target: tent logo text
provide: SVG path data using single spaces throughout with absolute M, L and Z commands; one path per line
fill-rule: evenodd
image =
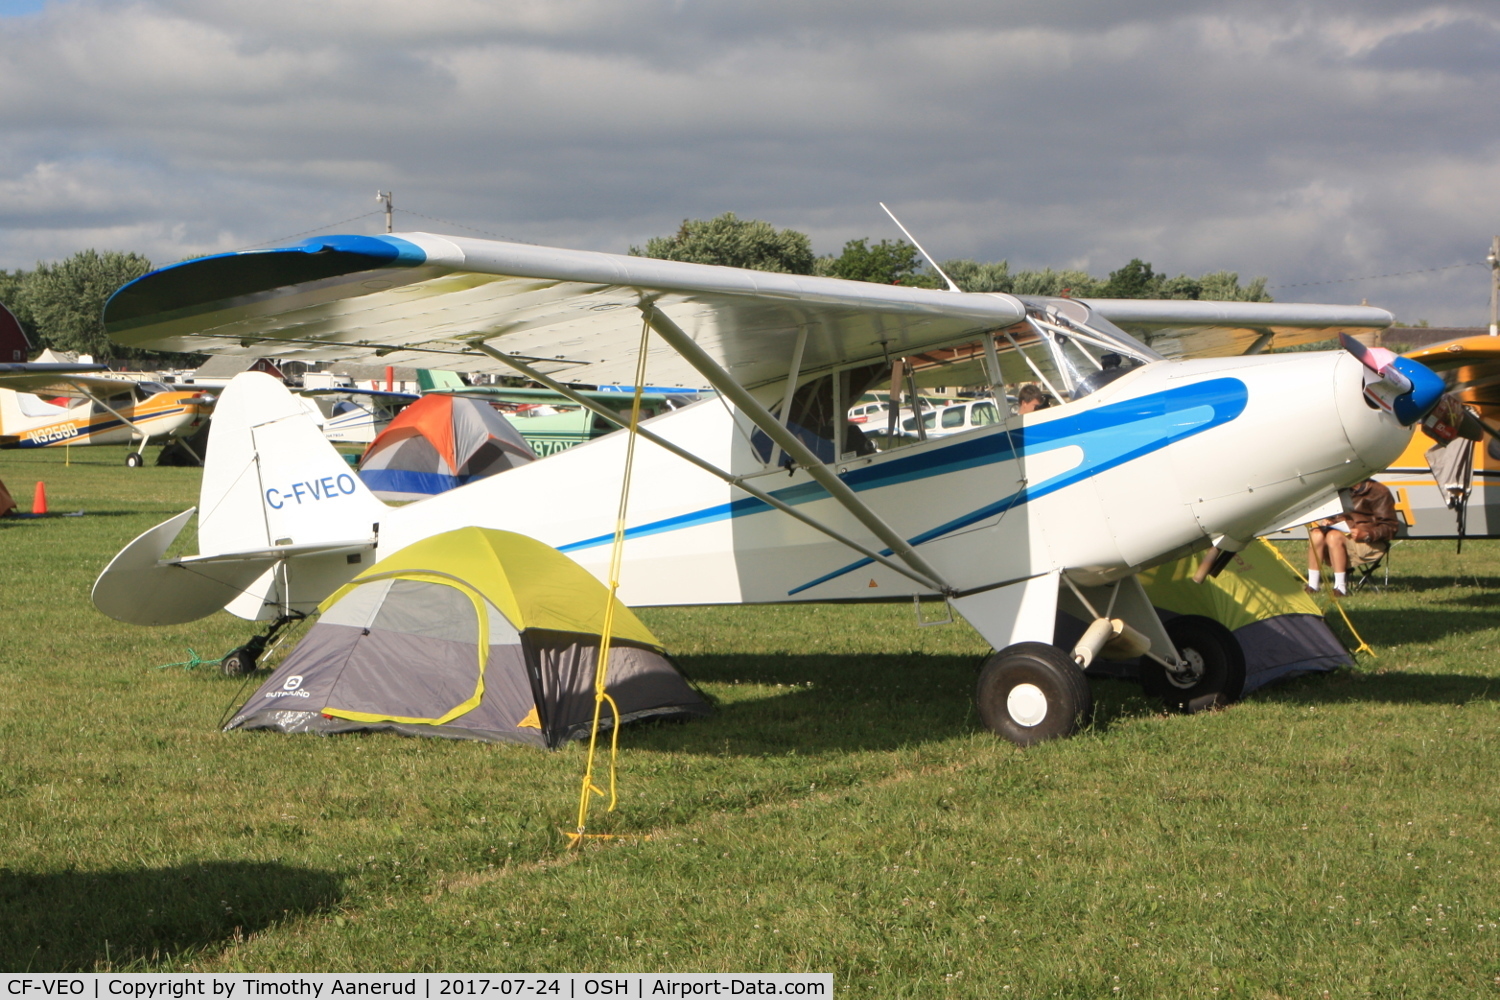
M 286 697 L 295 697 L 306 698 L 310 697 L 309 692 L 300 689 L 304 679 L 303 675 L 291 675 L 283 682 L 282 689 L 269 692 L 264 697 L 271 699 Z

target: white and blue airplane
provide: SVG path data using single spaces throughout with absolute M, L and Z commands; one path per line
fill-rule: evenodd
M 1239 694 L 1244 668 L 1232 636 L 1205 618 L 1160 623 L 1136 578 L 1137 571 L 1205 548 L 1216 565 L 1260 533 L 1326 507 L 1339 491 L 1389 466 L 1444 390 L 1437 376 L 1410 359 L 1375 362 L 1360 351 L 1258 354 L 1272 339 L 1295 342 L 1387 327 L 1391 314 L 1371 307 L 1192 301 L 1074 300 L 898 287 L 426 234 L 321 237 L 291 247 L 202 258 L 153 272 L 118 291 L 104 314 L 111 338 L 130 347 L 323 361 L 381 359 L 380 363 L 527 375 L 618 424 L 621 418 L 564 383 L 677 385 L 717 390 L 715 396 L 640 424 L 620 595 L 632 606 L 944 598 L 997 650 L 981 673 L 976 700 L 986 726 L 1021 745 L 1072 733 L 1092 705 L 1084 670 L 1095 658 L 1143 655 L 1154 687 L 1183 709 L 1225 703 Z M 194 508 L 141 535 L 117 556 L 94 585 L 95 606 L 123 622 L 161 624 L 191 621 L 223 608 L 252 621 L 303 616 L 373 560 L 422 538 L 467 524 L 513 530 L 544 540 L 606 578 L 629 434 L 605 437 L 433 498 L 394 508 L 371 496 L 280 383 L 249 372 L 232 381 L 217 405 L 198 512 L 198 556 L 164 558 Z M 960 434 L 877 453 L 843 415 L 868 388 L 888 385 L 895 362 L 977 341 L 972 357 L 992 386 L 1038 381 L 1062 403 Z M 1082 639 L 1055 646 L 1060 609 L 1087 624 Z M 961 385 L 961 377 L 937 368 L 928 380 Z M 1237 354 L 1168 360 L 1164 352 Z

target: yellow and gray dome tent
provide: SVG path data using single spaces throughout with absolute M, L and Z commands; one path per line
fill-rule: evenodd
M 1304 590 L 1305 581 L 1282 562 L 1265 539 L 1255 539 L 1233 558 L 1222 573 L 1197 585 L 1191 581 L 1201 556 L 1190 556 L 1140 573 L 1146 593 L 1164 620 L 1176 615 L 1202 615 L 1220 622 L 1238 638 L 1246 660 L 1245 694 L 1272 682 L 1300 674 L 1331 670 L 1354 663 L 1352 658 L 1327 626 L 1320 608 Z
M 389 729 L 403 734 L 518 742 L 553 748 L 589 733 L 594 707 L 594 673 L 609 592 L 598 580 L 556 549 L 516 533 L 469 527 L 426 538 L 381 560 L 323 601 L 318 622 L 224 728 L 327 733 Z M 628 608 L 616 602 L 606 689 L 618 707 L 620 721 L 706 715 L 712 709 L 673 666 L 656 637 Z M 611 726 L 614 716 L 605 706 L 602 725 Z
M 1139 581 L 1163 622 L 1186 615 L 1207 617 L 1225 626 L 1237 639 L 1245 659 L 1245 694 L 1276 681 L 1308 673 L 1330 671 L 1355 662 L 1327 625 L 1319 607 L 1304 590 L 1305 581 L 1280 560 L 1266 539 L 1256 539 L 1237 554 L 1218 577 L 1209 577 L 1200 585 L 1191 581 L 1202 557 L 1197 553 L 1141 572 Z M 1139 681 L 1137 660 L 1115 661 L 1096 659 L 1088 669 L 1089 675 Z M 1058 613 L 1058 645 L 1069 645 L 1081 636 L 1086 624 L 1064 613 Z

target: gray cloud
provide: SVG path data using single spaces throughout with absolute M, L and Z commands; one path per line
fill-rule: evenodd
M 1495 172 L 1500 116 L 1492 99 L 1500 21 L 1491 4 L 1334 0 L 1316 7 L 1262 2 L 1009 2 L 738 4 L 669 0 L 259 2 L 55 0 L 39 15 L 6 19 L 0 41 L 0 266 L 23 266 L 85 247 L 140 250 L 158 261 L 259 243 L 374 210 L 375 187 L 395 189 L 399 228 L 452 229 L 425 216 L 532 242 L 620 251 L 691 218 L 732 210 L 807 231 L 825 253 L 858 236 L 895 237 L 874 201 L 890 201 L 935 254 L 1109 271 L 1137 255 L 1170 272 L 1225 269 L 1270 277 L 1284 299 L 1368 300 L 1432 322 L 1484 322 L 1488 276 L 1478 267 L 1362 283 L 1304 284 L 1481 259 L 1500 218 Z M 375 231 L 375 217 L 339 228 Z

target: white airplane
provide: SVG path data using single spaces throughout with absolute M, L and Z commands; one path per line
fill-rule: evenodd
M 305 388 L 297 391 L 299 395 L 312 401 L 321 414 L 324 436 L 336 443 L 370 445 L 405 406 L 421 398 L 419 394 L 336 386 L 324 388 Z
M 1258 350 L 1274 337 L 1309 340 L 1390 325 L 1390 313 L 1367 307 L 1222 302 L 1054 299 L 909 288 L 413 233 L 319 238 L 291 247 L 202 258 L 152 273 L 121 289 L 106 307 L 106 326 L 117 343 L 162 350 L 267 355 L 310 361 L 382 357 L 382 363 L 524 374 L 619 424 L 621 418 L 559 382 L 705 386 L 719 395 L 643 422 L 634 466 L 621 597 L 632 606 L 944 598 L 996 648 L 977 684 L 979 715 L 991 730 L 1022 745 L 1073 732 L 1092 704 L 1083 671 L 1096 657 L 1140 655 L 1170 703 L 1191 709 L 1234 699 L 1244 674 L 1232 636 L 1205 618 L 1160 623 L 1135 576 L 1138 570 L 1212 546 L 1217 566 L 1261 531 L 1325 506 L 1338 491 L 1388 466 L 1444 390 L 1440 379 L 1416 362 L 1345 351 L 1169 360 L 1121 327 L 1177 349 Z M 509 529 L 546 541 L 605 578 L 629 434 L 613 434 L 421 502 L 389 508 L 367 492 L 280 383 L 249 372 L 231 383 L 217 406 L 199 503 L 198 556 L 163 558 L 193 508 L 138 536 L 100 575 L 92 596 L 101 612 L 138 625 L 187 622 L 220 610 L 278 624 L 303 615 L 378 556 L 463 524 Z M 897 359 L 978 340 L 970 355 L 994 387 L 1040 379 L 1063 404 L 881 454 L 844 417 L 852 400 L 889 377 Z M 1053 644 L 1059 609 L 1089 624 L 1083 638 L 1063 649 Z M 934 374 L 944 384 L 963 384 L 950 367 Z

